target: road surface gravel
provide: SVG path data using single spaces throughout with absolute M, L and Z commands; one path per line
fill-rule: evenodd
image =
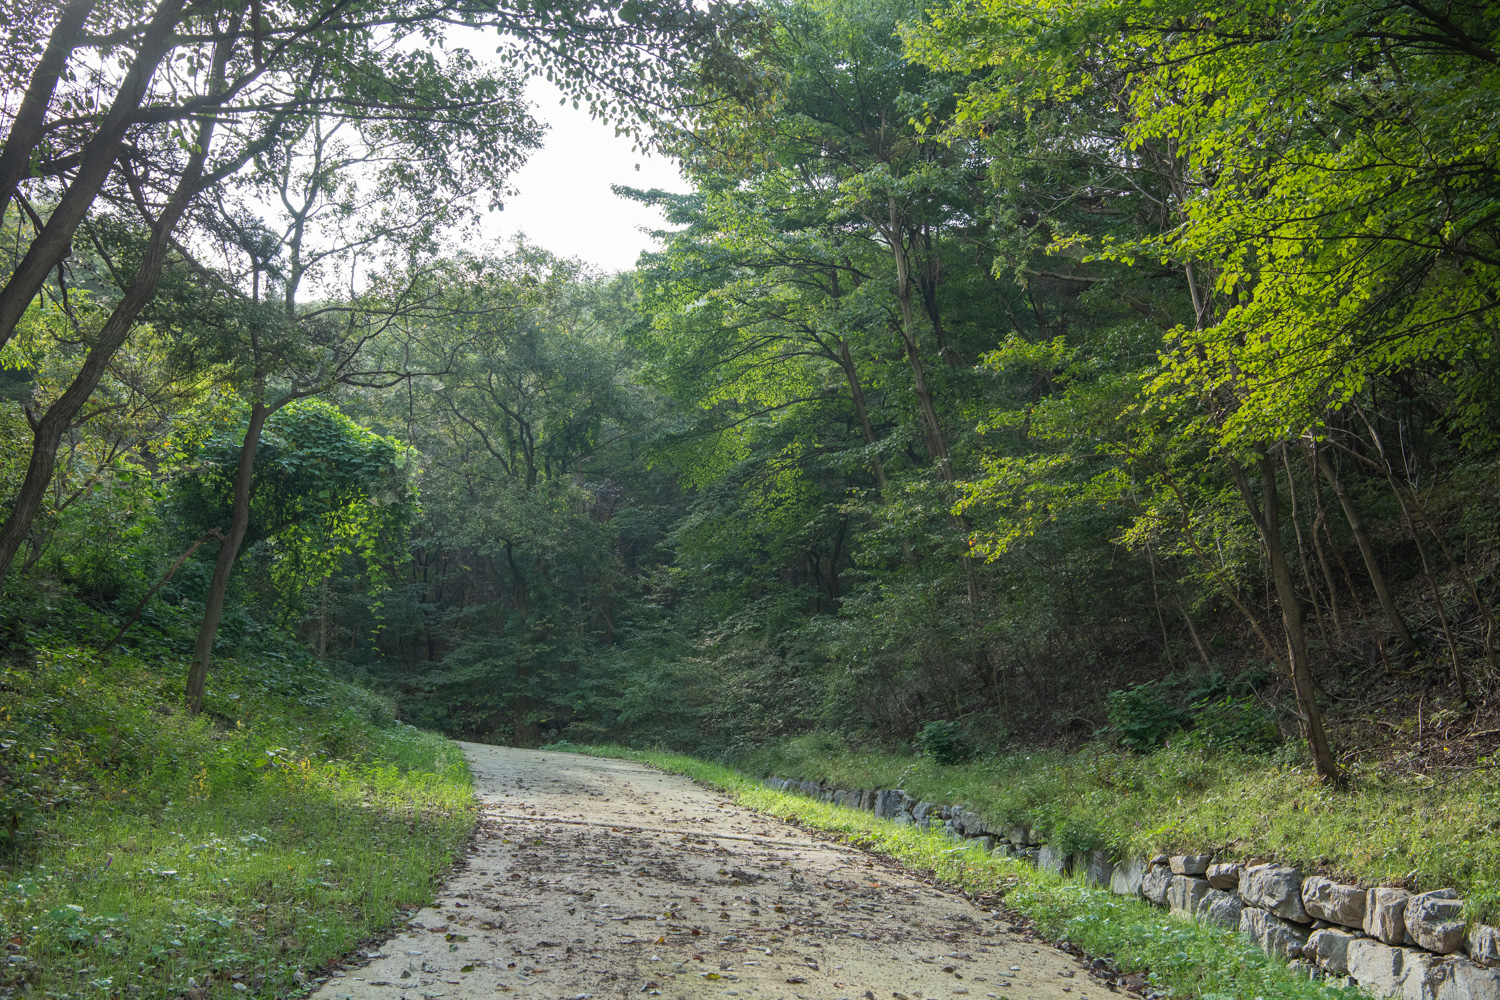
M 737 806 L 711 789 L 633 762 L 464 743 L 482 810 L 474 842 L 431 906 L 418 912 L 394 938 L 367 953 L 368 964 L 339 971 L 312 994 L 319 1000 L 465 1000 L 511 996 L 552 1000 L 656 996 L 689 999 L 732 997 L 778 1000 L 929 1000 L 936 998 L 1102 999 L 1110 990 L 1073 957 L 1009 929 L 1011 923 L 881 857 L 817 837 L 788 824 Z

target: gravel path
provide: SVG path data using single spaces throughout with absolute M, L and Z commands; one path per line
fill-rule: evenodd
M 512 995 L 548 1000 L 625 997 L 892 1000 L 1001 997 L 1100 1000 L 1110 991 L 1067 954 L 1006 930 L 1009 924 L 877 856 L 815 838 L 799 829 L 742 808 L 691 781 L 630 762 L 463 743 L 483 808 L 476 843 L 432 907 L 422 910 L 364 966 L 335 975 L 312 995 L 320 1000 L 464 1000 Z

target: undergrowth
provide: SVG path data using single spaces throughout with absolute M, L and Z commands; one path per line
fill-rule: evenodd
M 460 750 L 440 737 L 395 722 L 387 705 L 360 688 L 334 681 L 304 657 L 269 651 L 216 665 L 205 714 L 193 718 L 179 708 L 186 666 L 180 655 L 121 653 L 99 661 L 87 646 L 60 642 L 32 647 L 0 668 L 0 805 L 0 933 L 8 944 L 9 960 L 0 972 L 0 991 L 64 998 L 286 996 L 302 991 L 309 971 L 324 967 L 429 898 L 472 827 L 470 779 Z
M 958 845 L 940 834 L 897 825 L 866 812 L 818 802 L 804 796 L 771 791 L 746 775 L 723 765 L 679 755 L 613 747 L 558 747 L 598 755 L 636 760 L 689 777 L 724 791 L 743 806 L 841 835 L 857 845 L 888 855 L 912 868 L 933 872 L 939 879 L 973 894 L 1000 893 L 1008 905 L 1032 919 L 1041 932 L 1055 939 L 1067 939 L 1094 956 L 1108 956 L 1127 972 L 1148 970 L 1152 986 L 1172 997 L 1223 1000 L 1254 997 L 1269 1000 L 1352 1000 L 1363 993 L 1309 980 L 1244 941 L 1237 932 L 1173 918 L 1146 903 L 1043 873 L 1020 861 L 993 856 L 976 846 Z

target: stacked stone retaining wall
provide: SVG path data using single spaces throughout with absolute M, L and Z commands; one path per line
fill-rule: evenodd
M 764 780 L 765 787 L 869 812 L 894 823 L 933 830 L 1001 856 L 1017 858 L 1058 875 L 1078 874 L 1090 884 L 1127 896 L 1138 896 L 1178 917 L 1237 929 L 1265 951 L 1282 958 L 1311 976 L 1364 988 L 1377 996 L 1407 1000 L 1500 1000 L 1500 928 L 1466 922 L 1460 896 L 1449 888 L 1415 894 L 1400 888 L 1349 886 L 1275 862 L 1247 865 L 1217 858 L 1211 853 L 1121 859 L 1107 850 L 1066 851 L 1048 843 L 1045 832 L 1028 826 L 995 824 L 965 807 L 916 800 L 903 790 L 843 790 L 820 783 L 772 777 Z

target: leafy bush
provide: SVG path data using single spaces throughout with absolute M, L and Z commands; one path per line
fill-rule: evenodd
M 1203 700 L 1194 704 L 1193 719 L 1193 739 L 1208 747 L 1255 752 L 1265 752 L 1275 748 L 1280 741 L 1280 734 L 1265 707 L 1254 697 L 1227 695 L 1221 698 Z
M 1172 694 L 1173 682 L 1168 680 L 1139 684 L 1129 688 L 1110 692 L 1106 697 L 1107 715 L 1111 730 L 1120 744 L 1131 750 L 1144 751 L 1160 746 L 1168 736 L 1180 729 L 1189 719 L 1188 713 L 1174 704 Z
M 971 758 L 973 752 L 967 734 L 959 723 L 952 721 L 931 721 L 926 723 L 918 733 L 916 739 L 917 747 L 920 753 L 940 764 L 955 764 Z

